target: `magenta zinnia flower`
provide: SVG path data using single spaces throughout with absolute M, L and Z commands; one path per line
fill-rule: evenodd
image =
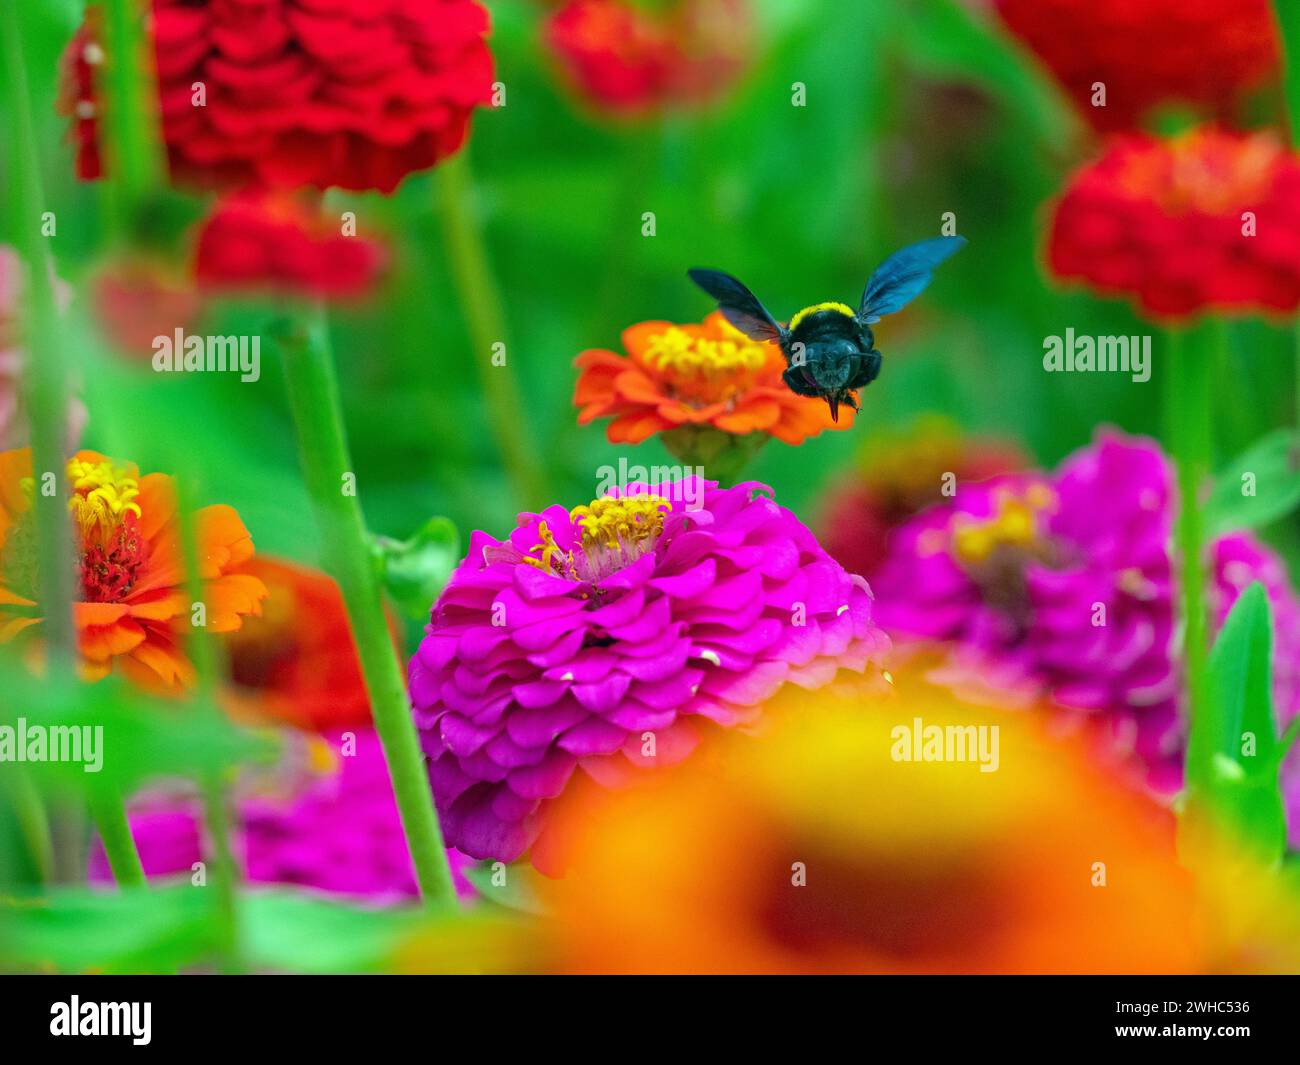
M 949 675 L 964 682 L 972 679 L 1098 716 L 1123 746 L 1133 748 L 1155 788 L 1170 792 L 1180 785 L 1184 730 L 1179 711 L 1180 670 L 1175 632 L 1174 578 L 1170 547 L 1175 502 L 1170 464 L 1155 443 L 1103 430 L 1094 444 L 1069 457 L 1055 474 L 1014 475 L 960 488 L 954 501 L 923 513 L 896 532 L 891 557 L 878 577 L 880 623 L 897 639 L 950 644 Z M 1285 723 L 1300 707 L 1295 658 L 1300 652 L 1300 609 L 1276 557 L 1245 533 L 1215 541 L 1215 624 L 1220 624 L 1241 591 L 1257 578 L 1267 586 L 1277 618 L 1275 669 L 1278 718 Z
M 872 620 L 871 589 L 832 560 L 798 519 L 749 483 L 726 489 L 692 478 L 655 486 L 635 485 L 568 512 L 561 505 L 523 515 L 505 542 L 476 531 L 467 556 L 434 606 L 426 636 L 409 666 L 410 689 L 447 842 L 475 857 L 514 860 L 542 835 L 546 802 L 560 795 L 578 768 L 602 784 L 617 784 L 637 768 L 671 764 L 687 756 L 699 737 L 697 723 L 728 727 L 753 723 L 762 702 L 788 681 L 810 689 L 826 684 L 844 667 L 863 673 L 889 646 Z
M 372 729 L 355 731 L 355 751 L 348 755 L 342 732 L 322 743 L 320 750 L 343 751 L 331 773 L 304 770 L 307 779 L 296 783 L 280 796 L 254 784 L 239 801 L 234 846 L 249 882 L 293 885 L 380 902 L 395 902 L 417 896 L 417 886 L 380 742 Z M 151 878 L 190 873 L 193 863 L 211 858 L 204 836 L 201 805 L 193 795 L 155 795 L 132 804 L 130 824 L 146 872 Z M 469 863 L 464 855 L 448 850 L 459 895 L 472 896 L 473 890 L 460 872 Z M 89 866 L 92 881 L 112 880 L 103 850 L 97 845 Z

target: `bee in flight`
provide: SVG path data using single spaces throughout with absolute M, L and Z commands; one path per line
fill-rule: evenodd
M 799 311 L 782 327 L 743 283 L 729 275 L 712 269 L 689 269 L 688 276 L 718 302 L 721 313 L 737 329 L 755 341 L 776 340 L 788 364 L 782 379 L 798 395 L 825 398 L 835 422 L 841 402 L 858 411 L 856 391 L 873 382 L 881 370 L 882 356 L 875 348 L 871 326 L 883 316 L 900 310 L 924 290 L 932 278 L 933 270 L 967 243 L 964 237 L 946 236 L 915 243 L 894 253 L 877 268 L 866 284 L 857 311 L 840 302 L 817 303 Z

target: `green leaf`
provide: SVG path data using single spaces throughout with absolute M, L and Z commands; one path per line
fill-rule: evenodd
M 1231 530 L 1250 529 L 1266 525 L 1290 513 L 1300 502 L 1300 433 L 1293 429 L 1280 429 L 1265 436 L 1243 454 L 1235 459 L 1217 476 L 1208 506 L 1208 523 L 1210 535 L 1218 535 Z
M 531 915 L 542 915 L 545 911 L 534 882 L 537 875 L 527 863 L 505 866 L 500 871 L 494 868 L 498 863 L 485 861 L 463 869 L 462 873 L 478 892 L 481 899 L 510 910 Z M 503 877 L 504 883 L 496 883 Z
M 1300 6 L 1292 0 L 1274 0 L 1273 5 L 1279 29 L 1284 61 L 1284 92 L 1291 128 L 1292 143 L 1300 144 Z
M 42 898 L 5 899 L 0 911 L 3 933 L 0 937 L 0 967 L 8 971 L 36 971 L 124 973 L 172 972 L 203 960 L 213 949 L 213 932 L 218 926 L 213 909 L 216 893 L 185 882 L 163 886 L 154 881 L 149 890 L 104 891 L 81 888 L 62 889 Z
M 378 536 L 374 537 L 386 589 L 403 612 L 416 619 L 427 618 L 431 604 L 435 601 L 461 558 L 461 547 L 459 534 L 454 524 L 446 518 L 436 517 L 431 519 L 414 535 L 404 542 Z
M 1238 598 L 1211 651 L 1208 675 L 1209 701 L 1204 715 L 1191 723 L 1186 762 L 1187 796 L 1180 833 L 1180 846 L 1185 856 L 1193 856 L 1196 841 L 1206 829 L 1230 832 L 1270 862 L 1280 858 L 1285 848 L 1286 826 L 1279 781 L 1279 754 L 1272 700 L 1272 618 L 1267 594 L 1262 584 L 1255 582 Z
M 301 973 L 360 972 L 384 972 L 397 946 L 430 920 L 427 914 L 412 908 L 373 909 L 288 890 L 250 891 L 241 896 L 240 920 L 244 939 L 244 958 L 256 968 Z
M 128 796 L 148 779 L 164 776 L 198 777 L 219 773 L 243 762 L 272 762 L 278 745 L 269 735 L 241 729 L 211 706 L 148 697 L 115 675 L 94 683 L 61 683 L 36 677 L 11 660 L 0 660 L 0 689 L 7 695 L 0 721 L 16 744 L 22 728 L 30 737 L 33 726 L 46 726 L 44 748 L 48 759 L 55 729 L 79 729 L 78 748 L 90 737 L 90 743 L 79 751 L 80 760 L 23 762 L 35 778 L 49 785 L 83 792 L 97 788 Z

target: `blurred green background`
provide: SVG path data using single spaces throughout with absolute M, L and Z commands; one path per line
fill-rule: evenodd
M 1123 304 L 1054 288 L 1041 269 L 1042 241 L 1049 203 L 1072 168 L 1095 152 L 1096 144 L 1046 77 L 994 22 L 955 0 L 760 0 L 751 67 L 725 99 L 705 109 L 633 123 L 597 117 L 563 89 L 539 36 L 544 6 L 532 0 L 488 0 L 499 79 L 507 85 L 507 106 L 478 113 L 469 138 L 472 222 L 481 227 L 506 306 L 508 362 L 524 396 L 518 414 L 548 479 L 544 498 L 515 499 L 490 430 L 470 337 L 449 267 L 437 174 L 413 176 L 392 196 L 328 194 L 327 208 L 356 211 L 360 234 L 388 244 L 391 266 L 375 298 L 333 312 L 334 340 L 361 501 L 374 531 L 404 538 L 432 514 L 451 517 L 465 538 L 474 527 L 504 534 L 517 511 L 589 501 L 604 463 L 672 461 L 655 439 L 633 449 L 608 445 L 602 424 L 576 426 L 573 357 L 590 346 L 619 349 L 620 330 L 646 318 L 699 321 L 712 307 L 684 276 L 688 266 L 713 265 L 743 277 L 780 317 L 816 300 L 855 300 L 873 266 L 898 246 L 936 234 L 947 211 L 970 242 L 913 308 L 878 328 L 885 366 L 853 431 L 826 433 L 796 449 L 769 443 L 750 470 L 808 522 L 816 519 L 820 499 L 880 426 L 901 425 L 923 410 L 948 414 L 969 430 L 1011 436 L 1048 464 L 1087 442 L 1099 423 L 1158 433 L 1158 379 L 1140 385 L 1119 374 L 1044 374 L 1042 339 L 1070 328 L 1092 334 L 1150 333 Z M 101 189 L 75 180 L 65 121 L 54 112 L 58 56 L 82 17 L 77 0 L 43 0 L 25 7 L 48 204 L 57 213 L 56 269 L 75 290 L 66 337 L 91 415 L 83 442 L 157 470 L 198 472 L 200 499 L 235 505 L 262 551 L 314 562 L 319 546 L 300 477 L 278 365 L 265 344 L 261 382 L 155 373 L 112 356 L 89 306 L 85 281 L 105 253 Z M 1288 329 L 1258 320 L 1231 326 L 1231 359 L 1218 373 L 1220 461 L 1291 418 L 1291 339 Z M 150 238 L 181 267 L 204 201 L 174 193 L 158 206 Z M 202 328 L 219 334 L 263 331 L 270 309 L 229 300 L 210 307 Z M 806 84 L 807 106 L 790 105 L 794 82 Z M 1269 538 L 1290 550 L 1290 530 L 1274 527 Z M 641 236 L 646 211 L 656 214 L 656 236 Z M 6 240 L 19 220 L 4 218 Z

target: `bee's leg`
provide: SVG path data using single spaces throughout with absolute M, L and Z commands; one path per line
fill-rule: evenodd
M 799 395 L 813 397 L 822 395 L 824 391 L 818 384 L 804 365 L 788 367 L 783 373 L 783 379 L 790 390 Z

